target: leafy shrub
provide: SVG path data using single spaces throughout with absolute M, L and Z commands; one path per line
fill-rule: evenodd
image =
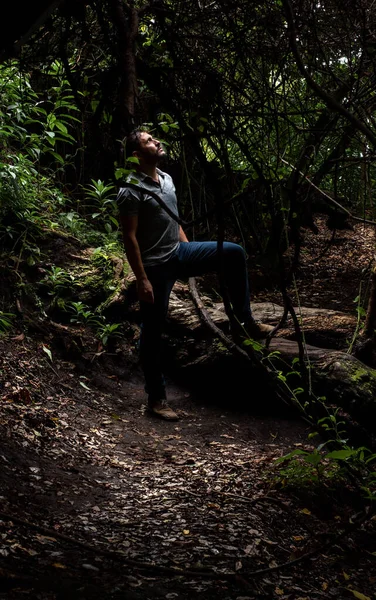
M 12 327 L 12 319 L 15 315 L 11 313 L 6 313 L 2 311 L 0 311 L 0 334 L 3 334 L 8 332 Z

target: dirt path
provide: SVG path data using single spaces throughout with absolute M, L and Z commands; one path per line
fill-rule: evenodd
M 95 361 L 85 370 L 54 355 L 52 363 L 43 348 L 43 342 L 26 338 L 20 341 L 0 341 L 2 357 L 0 415 L 1 451 L 0 598 L 37 598 L 43 600 L 66 598 L 189 599 L 292 598 L 309 599 L 354 597 L 351 588 L 371 598 L 376 578 L 374 558 L 375 521 L 370 522 L 325 551 L 325 544 L 347 524 L 349 516 L 349 498 L 324 494 L 311 502 L 271 483 L 270 472 L 275 459 L 293 449 L 307 447 L 308 426 L 290 417 L 251 415 L 251 395 L 263 391 L 249 390 L 249 410 L 217 407 L 214 398 L 198 401 L 186 390 L 170 385 L 171 402 L 183 418 L 177 423 L 159 422 L 143 413 L 144 394 L 136 369 L 125 380 L 113 375 Z M 274 571 L 273 567 L 289 562 L 323 546 L 313 559 Z M 265 568 L 271 571 L 254 577 L 250 573 Z M 34 529 L 22 520 L 41 527 Z M 12 521 L 5 513 L 21 519 Z

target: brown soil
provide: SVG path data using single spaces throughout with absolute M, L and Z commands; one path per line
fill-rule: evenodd
M 296 289 L 292 285 L 289 291 L 296 306 L 298 302 L 303 306 L 342 311 L 349 314 L 356 315 L 357 297 L 361 296 L 361 305 L 366 306 L 370 270 L 374 259 L 375 239 L 375 230 L 373 226 L 360 223 L 353 224 L 353 230 L 332 231 L 327 228 L 323 217 L 317 217 L 316 222 L 318 233 L 314 233 L 309 229 L 304 230 L 300 259 L 300 264 L 296 276 Z M 253 271 L 256 287 L 254 298 L 255 302 L 269 300 L 282 304 L 280 292 L 268 285 L 261 271 Z
M 220 402 L 214 394 L 194 395 L 189 387 L 169 381 L 170 403 L 182 419 L 176 423 L 161 422 L 144 414 L 145 398 L 132 334 L 111 353 L 101 353 L 88 331 L 75 331 L 83 351 L 72 358 L 55 329 L 37 334 L 29 330 L 1 339 L 0 388 L 0 501 L 0 599 L 163 599 L 242 600 L 255 598 L 301 600 L 375 598 L 375 519 L 365 513 L 362 523 L 355 522 L 368 503 L 348 484 L 326 470 L 320 483 L 313 472 L 293 472 L 300 482 L 297 486 L 274 466 L 274 460 L 296 449 L 312 450 L 315 439 L 308 441 L 309 426 L 283 407 L 273 414 L 260 389 L 248 388 Z M 331 234 L 322 225 L 319 236 L 306 235 L 298 281 L 300 304 L 334 309 L 354 315 L 354 300 L 373 254 L 373 230 L 357 225 L 354 232 L 341 232 L 322 258 L 318 258 Z M 254 300 L 281 302 L 277 290 L 261 289 L 254 269 Z

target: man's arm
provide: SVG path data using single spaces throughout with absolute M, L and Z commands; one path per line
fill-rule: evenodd
M 137 283 L 137 288 L 139 300 L 150 303 L 154 302 L 153 288 L 147 276 L 142 262 L 140 250 L 136 235 L 138 224 L 138 215 L 133 216 L 120 216 L 120 220 L 122 227 L 124 245 L 128 261 L 136 277 Z
M 187 242 L 189 241 L 186 235 L 181 226 L 179 226 L 179 241 L 182 242 Z

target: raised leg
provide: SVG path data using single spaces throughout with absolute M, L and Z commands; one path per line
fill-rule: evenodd
M 230 299 L 236 318 L 241 322 L 245 322 L 249 321 L 251 317 L 250 296 L 245 254 L 243 249 L 240 245 L 229 242 L 224 242 L 223 247 L 223 273 L 226 284 L 228 288 Z M 217 242 L 189 242 L 187 243 L 181 243 L 178 252 L 179 263 L 178 270 L 178 278 L 198 276 L 210 272 L 217 272 L 219 267 L 219 257 L 218 253 Z

